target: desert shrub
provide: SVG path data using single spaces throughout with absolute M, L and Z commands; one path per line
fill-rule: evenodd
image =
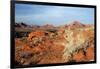
M 22 37 L 20 40 L 25 43 L 27 42 L 27 37 Z

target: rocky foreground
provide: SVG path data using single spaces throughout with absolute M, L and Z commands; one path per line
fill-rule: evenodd
M 15 58 L 16 66 L 21 65 L 28 65 L 41 64 L 45 64 L 60 63 L 77 62 L 81 62 L 94 61 L 94 26 L 90 26 L 74 27 L 75 26 L 67 28 L 65 27 L 59 27 L 58 30 L 54 31 L 47 31 L 42 29 L 38 29 L 28 34 L 28 37 L 16 38 L 15 39 Z

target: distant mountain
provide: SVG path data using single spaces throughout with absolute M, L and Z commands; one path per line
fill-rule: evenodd
M 33 25 L 30 27 L 35 28 L 40 28 L 40 26 L 38 25 Z
M 24 23 L 15 23 L 15 27 L 31 27 L 31 26 Z
M 46 24 L 46 25 L 41 26 L 41 29 L 51 29 L 56 28 L 54 26 L 50 24 Z
M 36 28 L 45 29 L 51 29 L 58 28 L 52 25 L 53 24 L 46 24 L 41 26 L 37 25 L 30 25 L 23 23 L 15 23 L 15 27 L 25 28 L 29 28 L 38 29 Z M 59 26 L 57 27 L 59 28 L 60 27 L 62 27 L 72 29 L 79 28 L 88 27 L 95 26 L 92 24 L 82 24 L 82 23 L 78 21 L 74 21 L 71 23 Z
M 67 26 L 74 27 L 85 27 L 85 24 L 82 24 L 82 23 L 78 21 L 75 21 L 73 22 Z
M 82 24 L 82 23 L 78 21 L 75 21 L 69 24 L 64 25 L 63 27 L 71 29 L 80 28 L 93 26 L 95 25 L 91 24 Z

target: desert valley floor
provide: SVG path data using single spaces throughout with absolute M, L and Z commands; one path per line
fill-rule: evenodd
M 16 23 L 15 26 L 15 60 L 16 66 L 21 65 L 26 65 L 43 64 L 61 63 L 76 62 L 83 62 L 94 61 L 94 25 L 86 25 L 76 21 L 72 23 L 67 25 L 63 25 L 58 27 L 54 27 L 53 25 L 46 24 L 48 25 L 40 26 L 34 25 L 30 26 L 23 23 Z

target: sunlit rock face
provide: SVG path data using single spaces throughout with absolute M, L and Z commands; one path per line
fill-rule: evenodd
M 72 24 L 67 26 L 71 27 L 69 28 L 61 27 L 57 29 L 57 31 L 50 32 L 52 31 L 42 29 L 38 29 L 29 33 L 28 36 L 29 37 L 15 38 L 15 59 L 16 65 L 26 65 L 41 64 L 45 64 L 60 63 L 77 62 L 93 61 L 94 59 L 94 26 L 90 25 L 88 26 L 78 23 L 80 22 L 75 22 Z M 50 27 L 51 29 L 51 26 Z
M 68 31 L 67 29 L 65 36 L 67 42 L 66 42 L 64 50 L 64 55 L 63 55 L 65 59 L 66 62 L 66 59 L 73 60 L 77 62 L 84 61 L 86 61 L 93 60 L 94 56 L 94 52 L 93 54 L 94 50 L 93 52 L 94 48 L 93 50 L 94 46 L 94 31 L 89 30 L 85 29 L 87 30 L 73 30 L 75 31 L 72 30 Z M 91 57 L 89 60 L 88 58 L 91 56 Z M 87 55 L 88 53 L 88 57 L 87 59 Z M 91 53 L 88 52 L 91 51 Z

